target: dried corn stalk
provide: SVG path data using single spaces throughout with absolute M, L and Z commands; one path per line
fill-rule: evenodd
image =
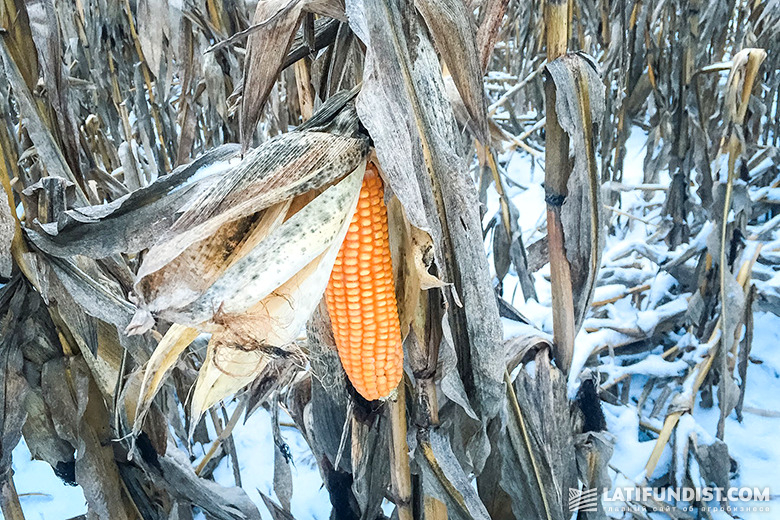
M 566 54 L 547 64 L 549 100 L 554 102 L 556 123 L 565 134 L 561 135 L 563 143 L 549 143 L 545 187 L 548 212 L 548 227 L 552 282 L 554 328 L 556 340 L 557 362 L 566 373 L 570 369 L 573 353 L 573 341 L 590 304 L 599 268 L 604 239 L 602 208 L 600 201 L 601 183 L 595 156 L 597 134 L 594 130 L 601 120 L 604 109 L 604 89 L 593 61 L 583 54 Z

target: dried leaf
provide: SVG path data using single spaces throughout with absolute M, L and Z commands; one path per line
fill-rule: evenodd
M 135 310 L 134 306 L 124 298 L 123 290 L 116 281 L 110 278 L 99 269 L 95 261 L 85 257 L 75 257 L 71 259 L 49 258 L 49 262 L 42 261 L 50 266 L 50 271 L 78 305 L 90 316 L 114 325 L 121 331 L 126 328 Z
M 479 52 L 481 66 L 483 71 L 487 70 L 493 50 L 499 35 L 499 30 L 508 6 L 510 0 L 488 0 L 481 5 L 480 14 L 482 20 L 479 26 L 476 37 L 477 45 Z
M 38 110 L 38 106 L 33 98 L 31 93 L 27 86 L 17 65 L 10 54 L 5 37 L 0 40 L 0 55 L 5 66 L 6 77 L 11 85 L 23 115 L 22 123 L 35 147 L 38 155 L 49 174 L 66 179 L 76 185 L 76 179 L 51 133 L 45 124 Z M 86 199 L 82 192 L 77 191 L 77 197 L 83 203 Z
M 698 463 L 701 473 L 701 477 L 703 481 L 718 487 L 728 488 L 731 482 L 730 478 L 731 468 L 731 458 L 729 454 L 728 447 L 721 439 L 715 439 L 710 445 L 699 441 L 694 437 L 692 445 L 692 452 Z
M 434 259 L 432 238 L 428 233 L 412 225 L 408 220 L 402 207 L 397 198 L 393 197 L 388 204 L 388 218 L 390 230 L 391 249 L 393 260 L 397 302 L 402 334 L 404 336 L 416 318 L 419 310 L 422 291 L 448 285 L 430 272 Z
M 594 62 L 583 54 L 567 54 L 547 64 L 547 71 L 555 85 L 556 112 L 559 124 L 569 136 L 569 157 L 574 158 L 574 166 L 567 183 L 567 193 L 548 195 L 548 201 L 553 197 L 562 196 L 563 200 L 555 202 L 561 207 L 561 220 L 563 224 L 565 249 L 571 272 L 571 289 L 574 301 L 575 330 L 579 328 L 589 307 L 598 273 L 604 241 L 603 210 L 600 201 L 601 182 L 595 157 L 596 145 L 596 134 L 593 129 L 601 120 L 604 109 L 604 86 L 596 71 Z
M 351 424 L 351 466 L 353 470 L 352 492 L 357 502 L 361 517 L 368 518 L 375 518 L 381 514 L 381 506 L 391 480 L 390 478 L 389 441 L 388 436 L 389 428 L 384 427 L 386 416 L 378 415 L 362 419 L 353 413 Z
M 295 520 L 295 518 L 287 511 L 283 509 L 264 493 L 260 492 L 261 498 L 266 507 L 269 511 L 273 520 Z
M 24 83 L 30 88 L 34 87 L 39 77 L 38 72 L 38 62 L 35 44 L 32 35 L 29 18 L 23 1 L 18 0 L 4 0 L 0 14 L 0 25 L 6 29 L 4 39 L 8 45 L 8 51 L 19 69 Z
M 94 384 L 90 381 L 89 370 L 81 357 L 68 359 L 60 358 L 49 361 L 42 367 L 42 389 L 51 405 L 52 417 L 58 434 L 72 444 L 76 450 L 76 480 L 83 490 L 91 511 L 100 516 L 121 519 L 131 518 L 111 446 L 108 419 L 102 398 Z
M 291 501 L 293 493 L 293 484 L 291 468 L 290 467 L 291 457 L 288 446 L 282 437 L 279 425 L 279 403 L 275 400 L 271 404 L 273 412 L 272 415 L 272 427 L 274 443 L 274 466 L 273 487 L 276 495 L 285 511 L 289 512 L 291 508 Z
M 487 110 L 482 80 L 483 70 L 475 38 L 477 30 L 471 13 L 464 0 L 416 0 L 415 5 L 422 15 L 432 35 L 437 49 L 442 56 L 458 90 L 471 120 L 476 138 L 484 143 L 488 140 Z
M 738 419 L 742 422 L 742 412 L 746 388 L 747 388 L 747 372 L 750 354 L 752 347 L 754 332 L 754 318 L 753 309 L 756 298 L 757 290 L 755 285 L 751 285 L 747 291 L 745 305 L 745 332 L 739 346 L 738 357 L 738 361 L 739 389 L 740 389 L 739 400 L 736 406 L 736 411 Z
M 513 324 L 514 336 L 506 341 L 507 363 L 507 371 L 511 374 L 520 364 L 530 360 L 529 354 L 533 354 L 534 358 L 537 352 L 543 349 L 547 348 L 551 349 L 553 340 L 551 336 L 528 324 Z
M 454 453 L 449 439 L 437 430 L 430 430 L 430 443 L 423 443 L 418 446 L 416 452 L 416 460 L 422 471 L 423 486 L 425 493 L 437 498 L 447 506 L 448 519 L 465 519 L 486 520 L 490 518 L 483 504 L 457 460 Z
M 134 253 L 148 247 L 172 226 L 178 212 L 208 187 L 218 182 L 231 167 L 232 159 L 238 155 L 239 149 L 237 145 L 223 145 L 212 150 L 187 165 L 181 166 L 168 175 L 159 178 L 153 183 L 107 204 L 75 208 L 58 215 L 55 222 L 41 225 L 42 233 L 26 228 L 27 236 L 36 246 L 52 256 L 66 257 L 80 254 L 95 258 L 103 258 L 119 252 Z
M 24 401 L 29 388 L 22 371 L 23 365 L 23 357 L 18 327 L 22 325 L 26 309 L 29 305 L 26 301 L 27 287 L 22 283 L 13 283 L 5 286 L 0 294 L 3 315 L 0 319 L 0 479 L 4 480 L 10 477 L 12 452 L 21 438 L 21 430 L 27 416 L 27 410 L 19 404 Z
M 46 95 L 51 105 L 53 116 L 52 135 L 57 135 L 61 139 L 63 147 L 63 154 L 70 167 L 77 174 L 79 170 L 79 153 L 77 137 L 78 133 L 76 124 L 68 106 L 69 92 L 69 84 L 64 78 L 62 61 L 60 56 L 62 44 L 57 15 L 56 7 L 53 0 L 25 0 L 25 4 L 32 36 L 38 56 L 38 63 L 42 65 L 43 80 L 46 86 Z
M 140 433 L 143 419 L 167 375 L 173 367 L 181 354 L 194 339 L 198 336 L 199 332 L 195 329 L 176 324 L 172 324 L 160 342 L 144 368 L 144 372 L 133 419 L 133 430 L 135 434 Z
M 532 375 L 527 369 L 521 369 L 511 388 L 507 424 L 507 435 L 500 444 L 504 463 L 502 471 L 501 485 L 512 499 L 512 507 L 516 518 L 524 518 L 530 514 L 537 518 L 561 520 L 569 518 L 570 514 L 566 508 L 564 490 L 577 487 L 577 473 L 573 434 L 569 428 L 561 428 L 560 424 L 571 424 L 565 378 L 561 372 L 550 363 L 548 349 L 542 349 L 536 356 Z
M 296 29 L 299 23 L 304 3 L 299 0 L 261 0 L 257 4 L 252 23 L 263 26 L 263 30 L 253 32 L 248 38 L 243 81 L 244 86 L 239 124 L 243 149 L 246 150 L 250 144 L 264 104 L 281 70 L 285 58 L 294 38 Z
M 143 56 L 146 60 L 151 71 L 155 76 L 159 76 L 164 58 L 164 38 L 171 39 L 170 17 L 168 15 L 168 0 L 140 0 L 137 5 L 138 39 L 143 52 Z
M 199 507 L 208 515 L 219 520 L 261 520 L 261 516 L 256 506 L 243 489 L 236 487 L 223 487 L 213 481 L 201 478 L 196 475 L 191 465 L 187 454 L 176 446 L 173 440 L 169 439 L 166 455 L 157 457 L 158 465 L 149 464 L 139 456 L 133 459 L 142 464 L 147 478 L 159 483 L 161 487 L 173 497 L 180 499 Z

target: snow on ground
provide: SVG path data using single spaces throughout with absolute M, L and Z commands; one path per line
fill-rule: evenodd
M 779 518 L 780 504 L 780 416 L 780 316 L 758 312 L 755 316 L 752 362 L 748 368 L 744 418 L 741 424 L 733 412 L 727 420 L 724 440 L 739 469 L 731 482 L 731 486 L 768 487 L 772 495 L 771 512 L 739 513 L 741 518 L 760 520 Z M 631 264 L 639 264 L 634 273 L 640 277 L 652 273 L 652 284 L 639 311 L 625 298 L 609 306 L 609 319 L 585 320 L 599 330 L 592 332 L 581 331 L 576 338 L 570 393 L 574 395 L 579 384 L 576 375 L 595 349 L 617 343 L 626 336 L 615 330 L 597 327 L 608 323 L 613 326 L 637 326 L 643 330 L 651 330 L 664 313 L 684 309 L 687 305 L 686 294 L 671 297 L 676 280 L 645 258 L 631 257 Z M 656 441 L 639 428 L 639 414 L 632 399 L 625 407 L 603 403 L 609 431 L 616 441 L 610 465 L 614 486 L 633 486 L 644 478 L 645 465 Z M 507 176 L 515 182 L 507 188 L 512 200 L 521 212 L 520 222 L 526 247 L 545 234 L 545 210 L 540 169 L 533 166 L 530 156 L 518 153 L 508 158 Z M 621 193 L 621 211 L 644 216 L 643 221 L 618 216 L 623 227 L 608 237 L 603 255 L 604 260 L 616 260 L 638 243 L 649 249 L 646 238 L 656 231 L 658 209 L 665 195 L 659 190 L 647 200 L 642 192 Z M 534 274 L 539 301 L 524 301 L 516 276 L 510 273 L 504 281 L 504 297 L 537 327 L 547 332 L 552 331 L 549 271 L 548 265 Z M 664 348 L 660 345 L 655 349 L 638 357 L 630 366 L 620 366 L 606 355 L 599 369 L 613 379 L 633 372 L 632 397 L 642 390 L 648 374 L 667 375 L 682 373 L 688 366 L 684 360 L 669 362 L 659 357 Z M 694 431 L 703 442 L 712 442 L 719 418 L 717 400 L 713 407 L 704 409 L 698 396 L 692 416 L 684 416 L 679 427 L 683 433 Z M 646 134 L 635 128 L 628 141 L 623 183 L 627 185 L 642 184 Z M 606 284 L 597 289 L 594 300 L 603 300 L 620 295 L 626 288 L 625 284 Z M 659 476 L 666 472 L 672 459 L 671 448 L 667 446 L 653 475 Z M 498 199 L 494 194 L 489 199 L 486 220 L 499 210 Z M 510 337 L 521 328 L 505 319 L 505 337 Z M 711 228 L 706 225 L 693 240 L 706 240 Z M 655 420 L 654 426 L 661 428 L 665 409 Z M 660 184 L 669 183 L 668 173 L 662 171 Z M 660 255 L 668 254 L 664 248 L 656 248 L 653 252 Z M 777 287 L 776 275 L 765 284 Z M 713 518 L 722 518 L 725 513 L 713 513 Z M 652 519 L 669 517 L 654 513 Z M 602 278 L 610 274 L 602 270 Z M 657 307 L 664 299 L 671 300 Z
M 80 487 L 65 485 L 54 473 L 50 465 L 42 461 L 32 460 L 30 452 L 23 438 L 13 452 L 13 478 L 26 520 L 43 520 L 71 518 L 86 513 L 86 505 L 83 493 Z
M 747 388 L 745 397 L 743 422 L 739 424 L 733 412 L 727 421 L 724 440 L 728 446 L 730 455 L 740 466 L 733 486 L 768 487 L 772 495 L 771 515 L 756 513 L 752 515 L 744 514 L 745 519 L 766 520 L 780 517 L 780 416 L 768 417 L 761 414 L 780 411 L 780 317 L 769 313 L 759 312 L 755 314 L 753 347 L 751 353 L 752 361 L 747 373 Z M 693 415 L 699 425 L 709 432 L 715 432 L 719 417 L 718 407 L 704 409 L 698 401 Z
M 234 436 L 243 488 L 258 506 L 264 519 L 272 518 L 263 505 L 259 492 L 278 501 L 273 491 L 274 447 L 271 425 L 271 414 L 264 409 L 260 409 L 251 416 L 245 424 L 236 426 Z M 305 441 L 296 428 L 281 426 L 281 433 L 293 457 L 292 473 L 293 487 L 291 511 L 296 520 L 325 520 L 329 518 L 330 508 L 329 496 L 322 483 L 318 468 Z M 217 482 L 226 486 L 234 485 L 233 469 L 229 460 L 224 458 L 213 474 Z M 292 423 L 291 419 L 280 412 L 280 423 Z
M 780 411 L 780 341 L 780 317 L 773 314 L 758 312 L 755 316 L 755 334 L 751 356 L 753 360 L 748 370 L 743 423 L 738 422 L 734 412 L 726 421 L 724 440 L 728 446 L 729 455 L 737 462 L 738 470 L 730 485 L 736 487 L 769 488 L 772 498 L 769 504 L 770 512 L 742 512 L 739 517 L 749 520 L 767 520 L 777 517 L 780 506 L 780 444 L 777 440 L 780 429 L 780 416 L 768 417 L 760 415 L 768 411 Z M 609 431 L 616 439 L 611 465 L 621 472 L 612 471 L 614 486 L 632 486 L 644 477 L 644 468 L 656 441 L 640 433 L 638 412 L 635 405 L 617 406 L 603 403 Z M 683 417 L 694 420 L 687 427 L 682 420 L 678 428 L 694 428 L 697 436 L 705 442 L 711 442 L 717 427 L 719 412 L 717 405 L 704 409 L 697 397 L 693 415 Z M 668 445 L 653 476 L 659 476 L 665 471 L 673 456 Z M 634 387 L 641 388 L 647 379 L 639 376 Z M 768 504 L 764 503 L 750 503 L 755 506 Z
M 65 485 L 45 462 L 33 460 L 23 440 L 13 452 L 14 479 L 26 520 L 47 520 L 71 518 L 86 513 L 86 504 L 81 488 Z M 271 416 L 266 410 L 260 409 L 251 416 L 246 423 L 237 425 L 234 431 L 234 436 L 243 487 L 258 507 L 264 520 L 271 518 L 260 497 L 260 492 L 276 500 L 273 490 L 274 444 L 271 427 Z M 319 471 L 305 441 L 296 429 L 282 426 L 281 432 L 293 455 L 292 476 L 293 484 L 292 513 L 297 520 L 327 520 L 330 514 L 330 505 L 328 493 L 323 487 Z M 233 468 L 226 456 L 215 471 L 213 476 L 217 482 L 226 486 L 234 486 Z M 196 445 L 192 450 L 197 454 L 203 455 L 203 446 Z M 281 416 L 281 423 L 291 422 L 289 417 Z

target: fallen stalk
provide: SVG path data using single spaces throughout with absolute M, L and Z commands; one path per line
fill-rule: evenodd
M 209 449 L 195 469 L 196 475 L 200 475 L 209 461 L 214 455 L 219 447 L 231 434 L 237 423 L 239 418 L 245 407 L 245 402 L 243 400 L 235 409 L 228 422 L 212 443 Z M 217 422 L 215 422 L 215 428 L 217 428 Z
M 545 64 L 541 64 L 525 78 L 505 92 L 499 99 L 488 108 L 488 115 L 491 116 L 495 114 L 499 107 L 506 103 L 512 96 L 523 88 L 539 74 L 544 68 Z
M 717 355 L 717 351 L 724 339 L 722 335 L 722 315 L 718 320 L 708 342 L 706 357 L 698 363 L 686 379 L 685 388 L 690 380 L 691 384 L 689 392 L 690 396 L 689 410 L 693 408 L 695 398 Z M 645 478 L 649 479 L 652 475 L 673 431 L 683 414 L 689 412 L 686 410 L 678 410 L 668 414 L 645 468 Z M 750 274 L 760 252 L 760 246 L 752 258 L 743 264 L 737 276 L 737 281 L 744 289 L 750 278 Z
M 595 301 L 590 305 L 594 308 L 600 307 L 612 303 L 614 303 L 630 295 L 646 291 L 650 289 L 650 284 L 643 284 L 645 285 L 637 286 L 633 287 L 627 290 L 623 293 L 617 296 L 608 299 L 597 301 Z

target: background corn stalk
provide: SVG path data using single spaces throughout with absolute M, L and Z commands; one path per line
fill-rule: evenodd
M 567 395 L 566 379 L 579 378 L 584 365 L 599 366 L 598 354 L 662 343 L 667 360 L 682 355 L 685 348 L 664 343 L 663 330 L 687 330 L 709 355 L 679 377 L 692 382 L 693 392 L 655 396 L 655 408 L 672 405 L 646 468 L 650 478 L 679 418 L 687 414 L 699 389 L 718 396 L 722 423 L 733 407 L 742 414 L 753 306 L 777 311 L 780 296 L 751 288 L 752 267 L 773 262 L 775 252 L 745 251 L 744 237 L 766 242 L 777 226 L 776 207 L 780 90 L 777 2 L 605 1 L 420 0 L 413 3 L 381 0 L 315 1 L 168 0 L 106 1 L 1 0 L 0 5 L 0 104 L 0 172 L 8 202 L 0 211 L 2 413 L 0 417 L 0 479 L 5 517 L 22 518 L 11 474 L 11 451 L 23 434 L 32 454 L 84 489 L 90 516 L 98 518 L 188 518 L 194 505 L 213 518 L 259 518 L 258 508 L 240 487 L 222 488 L 209 475 L 225 456 L 238 466 L 230 432 L 242 415 L 266 406 L 274 416 L 276 502 L 263 498 L 274 518 L 290 517 L 290 470 L 278 424 L 280 407 L 290 415 L 317 460 L 337 518 L 376 518 L 386 497 L 417 518 L 567 518 L 566 487 L 604 485 L 610 447 L 598 402 L 626 400 L 632 377 L 609 381 L 585 371 L 577 396 Z M 137 299 L 138 270 L 163 258 L 151 246 L 183 229 L 173 223 L 188 204 L 204 200 L 250 148 L 296 138 L 291 129 L 332 132 L 335 113 L 317 112 L 323 102 L 360 84 L 354 105 L 387 185 L 399 312 L 408 371 L 394 406 L 365 402 L 352 391 L 338 361 L 324 305 L 313 312 L 304 341 L 283 347 L 227 390 L 240 392 L 230 414 L 200 406 L 178 414 L 209 357 L 197 330 L 180 324 L 182 314 L 165 316 L 140 336 L 124 333 L 146 301 Z M 600 320 L 610 302 L 592 302 L 594 287 L 618 280 L 624 271 L 600 270 L 603 235 L 617 222 L 624 167 L 626 138 L 635 124 L 649 132 L 642 190 L 665 190 L 664 217 L 653 240 L 679 249 L 660 259 L 651 247 L 637 248 L 678 280 L 680 294 L 690 293 L 690 312 L 669 312 L 653 330 L 621 328 L 619 340 L 577 359 L 574 339 L 588 315 L 604 330 L 616 325 Z M 523 320 L 494 286 L 481 238 L 492 227 L 490 252 L 498 282 L 510 271 L 519 274 L 524 298 L 535 298 L 533 274 L 550 261 L 553 297 L 553 338 L 528 326 L 526 334 L 503 343 L 499 317 Z M 544 160 L 548 234 L 525 244 L 516 220 L 524 218 L 505 193 L 510 180 L 497 152 L 516 149 Z M 230 207 L 215 205 L 223 240 L 193 252 L 187 263 L 212 265 L 219 280 L 228 263 L 215 259 L 230 241 L 246 238 Z M 484 216 L 480 210 L 492 183 L 501 200 L 499 214 Z M 302 205 L 312 196 L 290 187 L 273 202 Z M 198 465 L 182 447 L 188 439 L 209 447 Z M 639 306 L 646 280 L 625 284 Z M 398 452 L 410 452 L 411 475 L 400 473 Z M 338 144 L 317 140 L 311 148 L 339 155 Z M 240 219 L 269 208 L 252 198 Z M 351 164 L 316 186 L 341 178 L 358 164 Z M 671 185 L 657 187 L 661 171 L 669 169 Z M 205 423 L 214 422 L 217 438 L 209 438 Z M 225 223 L 237 226 L 228 240 Z

